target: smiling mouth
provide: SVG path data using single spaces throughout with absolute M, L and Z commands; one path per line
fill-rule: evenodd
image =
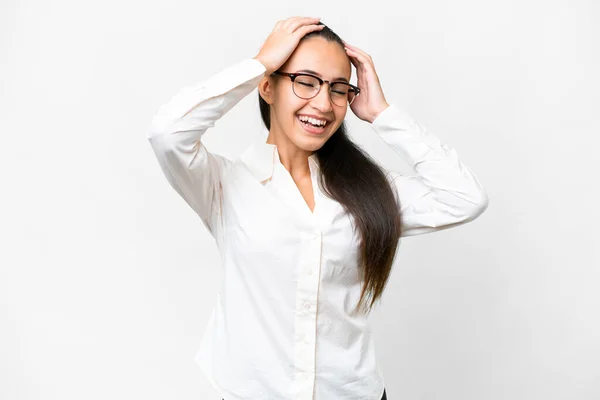
M 328 120 L 325 125 L 314 125 L 311 123 L 307 121 L 305 122 L 301 120 L 299 116 L 296 116 L 297 119 L 305 131 L 306 131 L 311 134 L 320 134 L 324 132 L 326 128 L 327 127 L 328 127 L 330 122 Z
M 311 118 L 319 121 L 324 121 L 324 124 L 319 123 L 317 124 L 313 124 L 312 122 L 306 121 L 304 121 L 313 125 L 313 126 L 317 126 L 317 127 L 321 126 L 325 126 L 330 122 L 326 120 L 321 120 L 310 117 Z M 303 116 L 299 115 L 298 117 L 299 119 Z

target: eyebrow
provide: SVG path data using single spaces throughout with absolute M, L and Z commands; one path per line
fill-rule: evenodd
M 322 75 L 315 71 L 308 69 L 302 69 L 297 71 L 298 72 L 304 72 L 316 75 L 317 76 L 322 77 Z M 348 79 L 347 79 L 344 77 L 336 77 L 338 78 L 334 78 L 333 81 L 343 81 L 347 83 L 349 83 Z

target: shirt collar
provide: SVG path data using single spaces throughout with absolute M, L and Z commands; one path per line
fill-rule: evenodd
M 261 134 L 257 139 L 253 141 L 247 149 L 241 154 L 240 159 L 249 169 L 258 181 L 262 182 L 272 177 L 276 163 L 280 163 L 280 161 L 276 145 L 267 143 L 267 136 Z M 309 156 L 309 163 L 311 167 L 318 167 L 316 153 Z M 315 170 L 315 168 L 311 168 L 311 170 Z

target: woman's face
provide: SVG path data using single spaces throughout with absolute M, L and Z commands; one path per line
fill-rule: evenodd
M 348 107 L 335 105 L 331 100 L 329 93 L 329 85 L 324 83 L 316 97 L 307 100 L 296 96 L 293 91 L 291 78 L 284 76 L 277 76 L 270 78 L 274 84 L 271 106 L 271 130 L 280 140 L 284 139 L 292 142 L 295 146 L 310 152 L 318 150 L 333 134 L 344 120 Z M 310 73 L 326 80 L 335 81 L 345 78 L 349 83 L 351 76 L 351 62 L 343 47 L 338 43 L 316 36 L 301 41 L 292 54 L 279 70 L 288 73 L 315 71 Z M 311 133 L 304 128 L 304 123 L 299 120 L 300 115 L 310 116 L 327 121 L 322 133 Z

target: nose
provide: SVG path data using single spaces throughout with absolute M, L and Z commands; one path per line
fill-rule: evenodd
M 317 96 L 311 99 L 311 105 L 315 108 L 324 113 L 330 112 L 332 109 L 332 104 L 330 95 L 329 90 L 329 83 L 323 83 Z

